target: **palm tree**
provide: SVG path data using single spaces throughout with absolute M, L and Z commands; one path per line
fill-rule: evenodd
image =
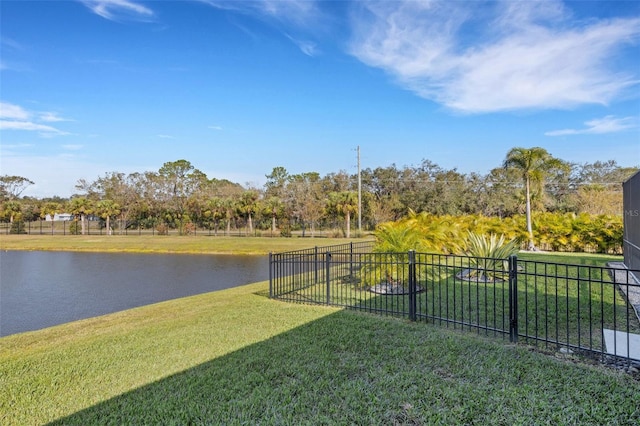
M 552 169 L 562 169 L 567 168 L 567 164 L 560 160 L 555 158 L 543 148 L 539 147 L 534 147 L 529 149 L 517 147 L 511 149 L 507 154 L 504 164 L 505 169 L 513 168 L 519 172 L 525 185 L 526 219 L 527 230 L 529 237 L 527 250 L 535 250 L 536 248 L 534 243 L 531 216 L 531 197 L 532 185 L 535 185 L 537 190 L 542 192 L 545 177 Z
M 243 192 L 237 205 L 238 210 L 241 215 L 246 215 L 247 219 L 248 232 L 250 236 L 253 232 L 252 216 L 257 210 L 258 205 L 259 193 L 255 190 L 248 190 Z
M 98 202 L 95 209 L 97 214 L 101 217 L 106 220 L 107 235 L 112 235 L 112 229 L 111 231 L 110 221 L 111 217 L 118 215 L 121 211 L 119 204 L 110 199 L 106 199 Z
M 357 197 L 357 193 L 353 191 L 343 191 L 339 192 L 333 192 L 329 194 L 329 204 L 331 209 L 335 211 L 339 215 L 344 216 L 346 220 L 346 238 L 350 238 L 350 221 L 352 213 L 356 213 L 358 208 Z
M 44 219 L 49 215 L 51 219 L 51 233 L 53 236 L 54 230 L 54 226 L 55 214 L 61 211 L 62 207 L 60 203 L 54 202 L 48 202 L 44 204 L 41 210 L 40 216 Z
M 276 224 L 277 218 L 283 214 L 284 210 L 284 203 L 278 196 L 272 196 L 263 202 L 262 206 L 263 212 L 267 215 L 271 217 L 271 231 L 272 237 L 276 230 Z
M 10 223 L 13 224 L 15 218 L 21 213 L 22 209 L 22 205 L 17 201 L 13 201 L 13 200 L 5 203 L 2 210 L 3 210 L 4 215 L 8 216 L 10 220 Z
M 225 233 L 228 237 L 230 235 L 231 225 L 232 220 L 236 219 L 236 201 L 233 197 L 229 196 L 222 199 L 222 207 L 224 212 L 223 214 L 226 221 L 226 229 Z
M 92 201 L 85 197 L 78 197 L 72 199 L 69 205 L 70 211 L 75 217 L 80 216 L 81 224 L 81 234 L 85 235 L 86 232 L 85 223 L 86 216 L 93 213 L 93 205 Z
M 218 196 L 214 196 L 207 200 L 206 205 L 207 211 L 210 217 L 214 224 L 214 233 L 217 237 L 219 222 L 220 220 L 225 218 L 224 199 Z
M 374 252 L 387 253 L 404 253 L 418 248 L 422 235 L 414 222 L 405 221 L 399 222 L 388 222 L 378 225 L 374 233 L 376 241 Z

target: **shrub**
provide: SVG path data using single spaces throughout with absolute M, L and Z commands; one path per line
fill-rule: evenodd
M 81 232 L 81 225 L 76 221 L 74 221 L 70 223 L 69 228 L 69 233 L 73 235 L 79 235 Z
M 341 238 L 345 237 L 345 231 L 338 228 L 333 228 L 329 236 L 331 238 Z
M 283 227 L 285 228 L 281 228 L 280 232 L 280 236 L 289 238 L 293 235 L 292 234 L 290 227 Z
M 169 230 L 168 226 L 164 223 L 163 223 L 156 225 L 156 231 L 158 235 L 168 235 L 168 230 Z
M 506 240 L 526 241 L 527 237 L 525 218 L 522 214 L 506 218 L 487 217 L 477 215 L 455 216 L 437 216 L 425 213 L 410 213 L 407 217 L 398 221 L 386 223 L 378 227 L 375 233 L 378 247 L 388 246 L 384 251 L 396 245 L 402 251 L 406 251 L 405 243 L 399 244 L 399 238 L 419 239 L 412 248 L 421 251 L 444 253 L 461 253 L 465 251 L 464 245 L 459 244 L 467 239 L 464 233 L 471 232 L 481 235 L 503 235 Z M 534 239 L 536 245 L 544 250 L 563 251 L 596 251 L 602 253 L 620 254 L 622 250 L 623 220 L 621 216 L 544 212 L 533 215 Z M 420 237 L 408 236 L 415 231 Z M 402 236 L 406 231 L 407 235 Z
M 376 239 L 375 252 L 394 252 L 392 253 L 405 252 L 417 248 L 422 235 L 417 228 L 411 223 L 396 223 L 388 222 L 378 226 L 374 234 Z
M 508 258 L 512 255 L 518 254 L 520 243 L 517 239 L 512 239 L 507 241 L 504 235 L 497 236 L 496 234 L 482 235 L 471 232 L 469 232 L 465 243 L 466 248 L 464 254 L 470 257 L 469 261 L 471 266 L 468 277 L 477 277 L 486 280 L 504 279 L 504 274 L 508 269 Z
M 194 223 L 190 222 L 184 226 L 184 227 L 183 231 L 185 235 L 190 235 L 195 234 L 196 230 L 196 226 Z
M 25 228 L 25 225 L 23 221 L 14 221 L 11 225 L 9 233 L 12 234 L 27 234 L 27 232 Z

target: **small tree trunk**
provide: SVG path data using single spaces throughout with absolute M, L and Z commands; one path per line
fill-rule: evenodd
M 526 215 L 527 229 L 529 237 L 529 241 L 527 249 L 533 252 L 536 248 L 534 243 L 532 225 L 531 211 L 530 192 L 530 182 L 528 178 L 526 180 Z
M 347 211 L 346 218 L 346 238 L 350 238 L 350 212 Z
M 86 231 L 85 230 L 85 215 L 83 214 L 82 213 L 80 218 L 81 222 L 81 235 L 85 235 Z

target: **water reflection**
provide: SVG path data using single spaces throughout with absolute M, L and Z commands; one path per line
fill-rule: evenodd
M 75 320 L 82 319 L 176 298 L 213 291 L 268 279 L 268 256 L 156 254 L 89 253 L 61 252 L 37 252 L 5 251 L 0 253 L 0 336 L 38 329 Z

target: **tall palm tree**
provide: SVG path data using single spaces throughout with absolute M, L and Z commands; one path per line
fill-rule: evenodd
M 250 236 L 253 232 L 253 227 L 252 218 L 253 214 L 257 211 L 259 196 L 258 191 L 250 189 L 243 192 L 238 202 L 237 207 L 241 215 L 246 215 L 247 220 L 248 232 Z
M 92 201 L 85 197 L 79 197 L 71 199 L 69 206 L 70 211 L 75 217 L 80 216 L 81 224 L 81 234 L 85 236 L 86 230 L 85 224 L 86 220 L 86 216 L 93 213 L 93 205 Z
M 207 210 L 209 213 L 210 217 L 214 224 L 214 233 L 217 237 L 219 222 L 220 220 L 225 218 L 226 216 L 225 214 L 226 212 L 224 204 L 224 199 L 217 196 L 213 196 L 206 202 Z
M 531 213 L 531 199 L 532 185 L 535 185 L 539 192 L 543 190 L 544 179 L 551 170 L 556 169 L 562 169 L 567 167 L 567 163 L 555 158 L 543 148 L 539 147 L 534 147 L 529 149 L 518 147 L 511 149 L 507 154 L 503 164 L 505 168 L 509 168 L 516 169 L 521 176 L 525 186 L 526 218 L 527 231 L 529 236 L 529 240 L 527 250 L 536 250 L 533 235 Z
M 271 196 L 262 203 L 262 208 L 265 214 L 271 217 L 271 229 L 272 237 L 276 230 L 276 224 L 277 218 L 283 214 L 284 210 L 284 203 L 279 197 L 275 196 Z
M 4 215 L 9 216 L 10 222 L 12 225 L 15 218 L 21 213 L 22 209 L 22 205 L 17 201 L 12 200 L 5 203 L 2 207 Z
M 119 204 L 109 199 L 99 201 L 96 205 L 95 208 L 96 213 L 101 217 L 106 220 L 106 225 L 107 235 L 112 235 L 112 232 L 110 224 L 110 219 L 115 216 L 121 213 L 121 209 Z
M 357 197 L 357 193 L 353 191 L 342 191 L 340 192 L 333 192 L 329 194 L 329 199 L 328 201 L 331 209 L 335 211 L 338 215 L 346 217 L 346 238 L 350 238 L 350 229 L 351 215 L 356 213 L 358 208 Z
M 57 202 L 46 202 L 42 208 L 40 214 L 41 218 L 46 219 L 47 216 L 50 216 L 51 220 L 51 234 L 54 235 L 54 226 L 55 214 L 61 212 L 62 208 L 61 204 Z
M 230 235 L 231 225 L 232 220 L 236 219 L 236 206 L 237 202 L 233 197 L 229 196 L 223 198 L 222 205 L 224 213 L 224 217 L 226 220 L 226 229 L 225 233 L 228 237 Z

